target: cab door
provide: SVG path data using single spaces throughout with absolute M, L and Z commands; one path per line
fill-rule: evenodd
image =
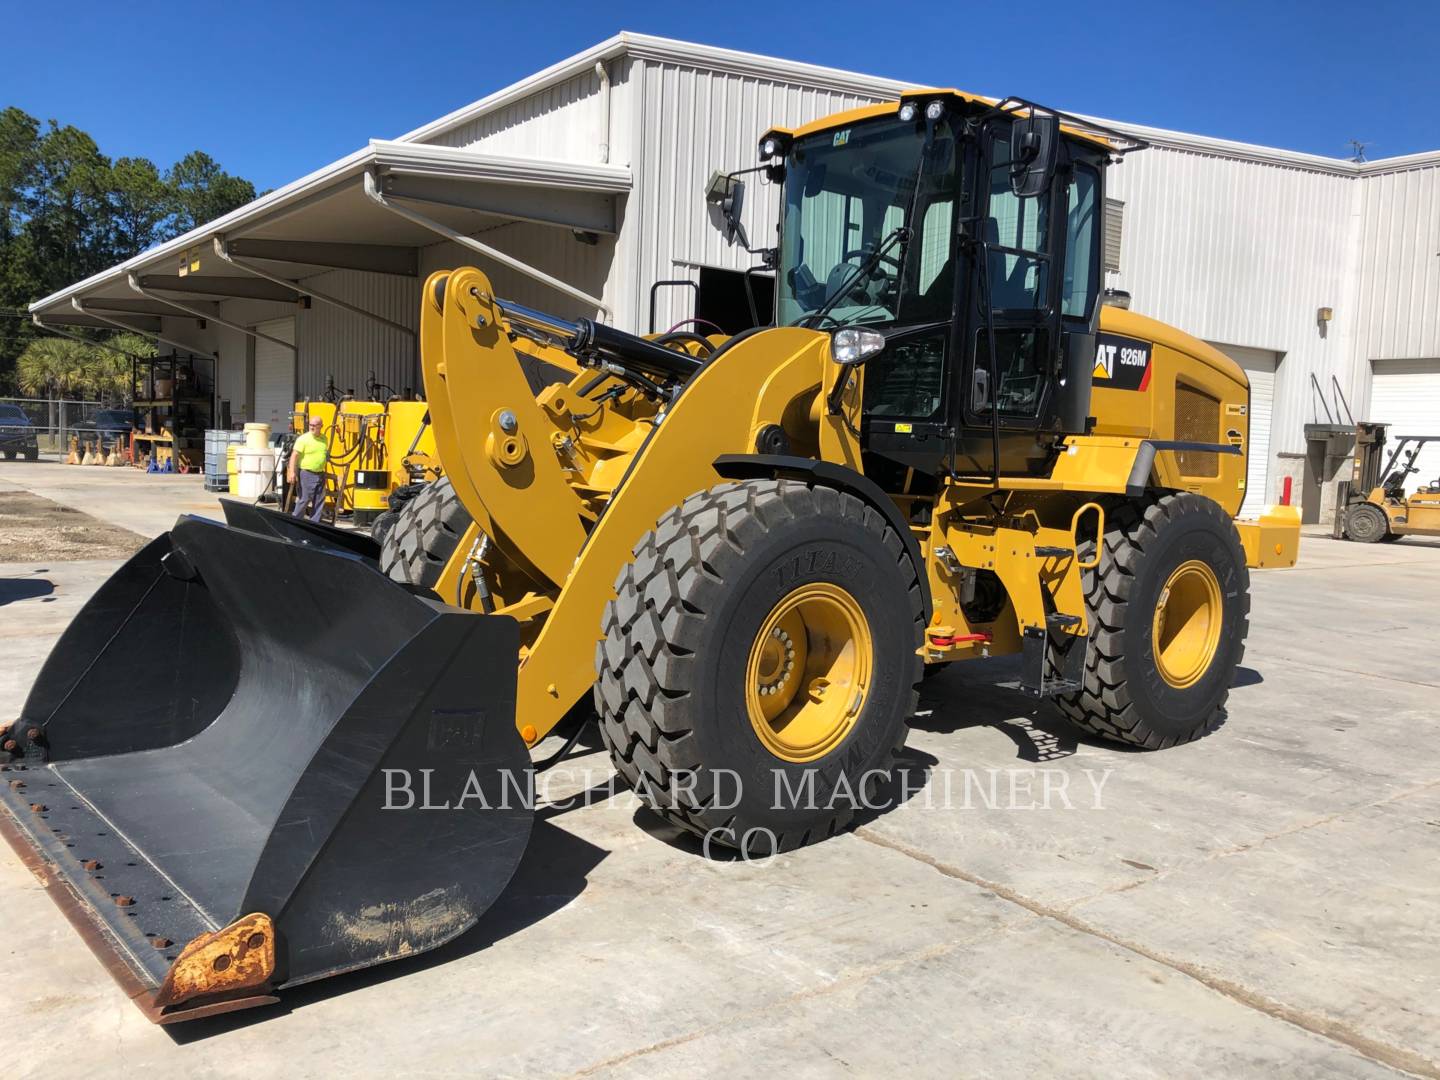
M 1096 164 L 1078 159 L 1069 140 L 1060 139 L 1055 170 L 1047 188 L 1032 197 L 1019 197 L 1012 188 L 1011 120 L 994 120 L 985 125 L 976 194 L 979 206 L 973 218 L 971 280 L 961 315 L 962 383 L 954 394 L 961 405 L 955 451 L 955 473 L 971 476 L 1025 475 L 1044 471 L 1051 457 L 1058 432 L 1084 429 L 1094 355 L 1093 330 L 1100 272 L 1100 171 Z

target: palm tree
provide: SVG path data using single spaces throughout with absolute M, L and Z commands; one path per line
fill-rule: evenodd
M 16 381 L 21 392 L 35 396 L 58 397 L 74 390 L 81 383 L 84 367 L 90 350 L 88 346 L 68 338 L 42 337 L 31 341 L 17 359 L 16 370 Z
M 130 365 L 132 356 L 152 357 L 157 353 L 154 343 L 138 334 L 117 332 L 103 343 L 80 342 L 70 338 L 42 337 L 31 342 L 17 360 L 17 382 L 21 393 L 54 398 L 77 393 L 107 401 L 122 400 L 130 393 Z
M 154 341 L 135 333 L 121 332 L 112 335 L 103 343 L 97 343 L 91 365 L 86 369 L 90 385 L 101 400 L 109 402 L 124 401 L 132 394 L 131 373 L 132 358 L 152 358 L 158 354 Z

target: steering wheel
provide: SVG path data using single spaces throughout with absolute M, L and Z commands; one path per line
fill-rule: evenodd
M 847 263 L 852 260 L 869 260 L 874 257 L 872 251 L 864 249 L 852 249 L 843 253 L 841 263 Z M 882 264 L 889 264 L 893 269 L 896 277 L 902 272 L 902 262 L 895 256 L 888 254 L 879 256 L 877 261 Z
M 894 257 L 888 254 L 875 257 L 873 252 L 862 249 L 853 249 L 845 252 L 840 262 L 836 264 L 827 277 L 826 295 L 833 295 L 846 280 L 850 282 L 846 290 L 850 297 L 860 298 L 869 303 L 875 303 L 896 287 L 902 264 Z M 863 275 L 855 274 L 858 267 L 869 261 L 894 267 L 892 273 L 882 272 L 879 266 L 873 266 Z M 879 282 L 878 289 L 872 293 L 872 284 Z

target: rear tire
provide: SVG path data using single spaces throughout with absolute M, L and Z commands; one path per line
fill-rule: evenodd
M 1077 727 L 1106 739 L 1154 750 L 1197 739 L 1219 725 L 1248 631 L 1249 579 L 1243 549 L 1231 517 L 1214 501 L 1193 493 L 1164 495 L 1152 502 L 1122 502 L 1108 507 L 1101 563 L 1083 574 L 1091 630 L 1081 691 L 1054 699 L 1061 712 Z M 1181 635 L 1193 632 L 1196 648 L 1186 651 Z M 1169 606 L 1157 618 L 1164 596 Z
M 16 459 L 17 453 L 13 450 L 5 450 L 4 453 L 5 460 L 12 461 Z
M 1383 541 L 1390 533 L 1387 516 L 1380 508 L 1369 502 L 1361 502 L 1353 505 L 1346 511 L 1345 530 L 1347 537 L 1353 541 L 1363 543 L 1375 543 Z
M 617 769 L 655 814 L 711 842 L 763 855 L 834 836 L 854 819 L 858 801 L 893 768 L 917 699 L 924 614 L 917 574 L 900 538 L 882 516 L 853 495 L 788 479 L 725 484 L 692 496 L 641 539 L 615 585 L 617 597 L 605 607 L 596 659 L 595 698 L 602 736 Z M 864 658 L 848 675 L 828 666 L 836 655 Z M 776 621 L 787 610 L 802 628 L 783 636 Z M 854 633 L 822 630 L 832 609 Z M 767 670 L 763 657 L 772 637 L 785 644 Z M 819 718 L 812 733 L 801 714 Z M 783 710 L 766 720 L 773 703 Z
M 473 519 L 460 500 L 448 478 L 443 477 L 431 483 L 397 513 L 394 523 L 383 538 L 380 562 L 380 570 L 395 581 L 431 588 L 435 586 Z
M 38 447 L 25 450 L 23 455 L 25 460 L 30 461 L 37 461 L 39 457 L 39 452 Z

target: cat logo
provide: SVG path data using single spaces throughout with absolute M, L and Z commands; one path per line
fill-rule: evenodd
M 1152 345 L 1147 341 L 1109 333 L 1101 333 L 1096 336 L 1096 358 L 1093 370 L 1093 380 L 1109 389 L 1145 391 L 1148 387 L 1151 367 Z
M 1093 377 L 1097 379 L 1110 379 L 1113 374 L 1113 361 L 1114 351 L 1113 347 L 1108 347 L 1102 344 L 1097 346 L 1097 354 Z
M 845 129 L 834 134 L 832 141 L 832 147 L 841 147 L 848 143 L 850 135 L 850 129 Z

